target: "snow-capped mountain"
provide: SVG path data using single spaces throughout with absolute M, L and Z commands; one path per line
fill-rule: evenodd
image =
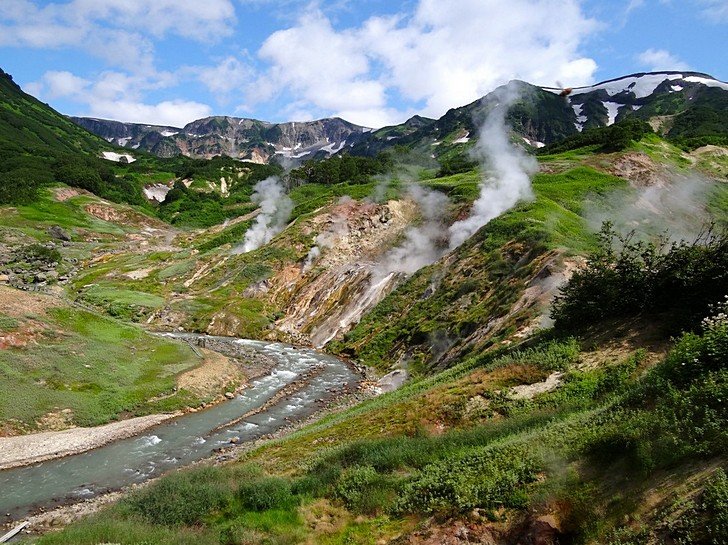
M 143 125 L 87 118 L 71 118 L 79 125 L 119 146 L 145 150 L 160 156 L 184 155 L 201 158 L 223 155 L 260 163 L 268 162 L 276 158 L 284 162 L 326 157 L 344 150 L 355 155 L 374 155 L 393 146 L 403 146 L 435 161 L 444 155 L 451 156 L 450 150 L 471 147 L 478 137 L 478 129 L 493 103 L 489 94 L 465 106 L 454 108 L 437 120 L 416 116 L 401 124 L 374 130 L 355 125 L 337 117 L 305 122 L 274 123 L 235 117 L 210 117 L 195 121 L 182 128 Z M 514 132 L 525 145 L 538 148 L 587 129 L 611 125 L 632 114 L 651 123 L 654 129 L 667 137 L 688 138 L 711 134 L 728 134 L 728 84 L 701 72 L 667 72 L 633 74 L 584 87 L 573 88 L 565 97 L 562 89 L 536 86 L 517 81 L 521 98 L 509 111 L 507 118 Z M 705 111 L 714 112 L 717 121 L 705 119 Z
M 720 81 L 706 74 L 694 72 L 668 72 L 638 73 L 606 81 L 590 86 L 573 88 L 568 98 L 576 117 L 575 126 L 579 131 L 588 128 L 612 124 L 630 114 L 646 107 L 638 116 L 645 118 L 661 115 L 675 115 L 690 107 L 690 102 L 701 98 L 706 91 L 717 96 L 723 94 L 709 89 L 728 91 L 728 84 Z M 543 87 L 544 90 L 558 94 L 562 93 L 562 89 Z
M 244 160 L 260 163 L 268 162 L 276 156 L 282 161 L 291 160 L 299 161 L 317 156 L 325 157 L 355 143 L 371 130 L 337 118 L 332 118 L 303 122 L 272 123 L 251 119 L 221 116 L 216 116 L 193 121 L 182 128 L 137 124 L 90 118 L 71 117 L 76 123 L 114 144 L 131 149 L 140 149 L 165 157 L 181 154 L 198 158 L 207 158 L 217 155 L 225 155 Z

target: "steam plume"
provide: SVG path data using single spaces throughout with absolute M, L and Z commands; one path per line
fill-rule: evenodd
M 512 82 L 507 85 L 496 89 L 493 93 L 496 104 L 487 117 L 480 131 L 479 140 L 474 150 L 475 157 L 480 160 L 484 168 L 490 170 L 490 175 L 481 182 L 480 195 L 473 205 L 470 217 L 450 225 L 450 249 L 456 248 L 488 222 L 516 204 L 520 200 L 532 198 L 530 176 L 537 171 L 537 161 L 523 151 L 510 143 L 505 122 L 505 117 L 509 108 L 519 97 L 516 83 Z
M 272 176 L 257 183 L 254 187 L 254 192 L 251 198 L 253 202 L 260 205 L 261 211 L 257 217 L 255 223 L 246 231 L 241 253 L 250 252 L 267 243 L 283 229 L 293 209 L 293 201 L 285 194 L 285 190 L 279 178 Z
M 423 219 L 423 224 L 408 229 L 405 234 L 405 239 L 403 243 L 389 251 L 375 269 L 374 278 L 387 276 L 391 273 L 403 273 L 409 276 L 421 268 L 434 262 L 443 255 L 447 245 L 443 216 L 449 205 L 449 199 L 442 193 L 413 184 L 408 187 L 407 193 L 419 206 Z
M 309 251 L 304 264 L 304 271 L 309 270 L 315 261 L 320 257 L 322 248 L 332 248 L 338 238 L 347 234 L 349 230 L 345 214 L 339 213 L 333 217 L 329 225 L 327 225 L 326 229 L 317 235 L 314 240 L 314 245 Z M 350 196 L 346 195 L 340 198 L 337 204 L 344 204 L 353 200 Z
M 612 192 L 599 202 L 587 209 L 586 218 L 591 229 L 598 230 L 604 221 L 610 221 L 618 234 L 625 235 L 632 231 L 640 238 L 646 238 L 666 235 L 670 241 L 678 242 L 682 240 L 693 241 L 699 237 L 711 220 L 708 208 L 716 182 L 694 173 L 688 174 L 667 174 L 655 184 L 635 190 L 631 188 Z

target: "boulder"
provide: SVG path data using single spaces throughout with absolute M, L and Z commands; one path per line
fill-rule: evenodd
M 57 226 L 52 226 L 48 228 L 48 234 L 55 239 L 67 242 L 71 241 L 70 235 L 63 229 L 59 226 L 55 225 Z

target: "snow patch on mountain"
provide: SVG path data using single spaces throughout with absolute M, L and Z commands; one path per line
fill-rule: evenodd
M 613 125 L 615 121 L 618 114 L 619 107 L 623 105 L 613 102 L 603 102 L 603 104 L 607 110 L 608 116 L 607 126 Z
M 709 87 L 716 87 L 720 88 L 724 90 L 728 90 L 728 84 L 717 80 L 695 76 L 689 76 L 683 79 L 686 81 L 693 83 L 700 83 L 705 85 Z
M 583 110 L 583 104 L 572 104 L 572 107 L 575 113 L 577 122 L 574 124 L 577 130 L 580 132 L 583 130 L 583 127 L 587 120 L 587 116 L 581 115 Z
M 129 164 L 137 160 L 131 155 L 127 154 L 121 154 L 113 152 L 103 151 L 102 155 L 104 159 L 116 162 L 120 162 L 122 158 L 126 158 L 126 160 Z

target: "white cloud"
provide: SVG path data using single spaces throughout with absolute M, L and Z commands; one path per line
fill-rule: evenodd
M 46 88 L 45 95 L 50 98 L 58 98 L 77 94 L 83 92 L 89 84 L 88 80 L 78 77 L 67 71 L 50 71 L 45 73 L 43 80 Z
M 669 70 L 679 71 L 684 70 L 690 70 L 690 66 L 666 50 L 650 48 L 644 51 L 637 56 L 638 61 L 650 71 Z
M 724 0 L 698 0 L 698 4 L 702 6 L 702 13 L 707 20 L 714 23 L 723 23 L 728 22 L 728 1 Z
M 191 121 L 211 115 L 211 108 L 207 105 L 195 101 L 181 100 L 167 100 L 152 104 L 147 103 L 142 99 L 146 91 L 162 88 L 175 82 L 173 76 L 165 73 L 154 79 L 130 75 L 125 73 L 110 71 L 102 73 L 95 81 L 81 78 L 67 71 L 49 71 L 38 81 L 26 86 L 27 90 L 38 97 L 51 99 L 64 98 L 81 104 L 85 110 L 82 115 L 131 122 L 161 125 L 183 126 Z
M 212 93 L 216 94 L 221 101 L 226 101 L 231 93 L 235 92 L 242 94 L 244 88 L 254 76 L 254 72 L 252 68 L 238 59 L 232 56 L 228 56 L 216 65 L 196 69 L 197 74 L 199 79 Z
M 283 88 L 289 88 L 297 97 L 306 99 L 320 108 L 336 111 L 351 107 L 356 109 L 385 108 L 386 100 L 383 84 L 369 76 L 370 65 L 365 45 L 356 31 L 336 32 L 326 17 L 318 11 L 303 15 L 296 26 L 273 33 L 264 43 L 259 52 L 260 57 L 271 64 L 271 68 L 252 90 L 253 98 L 269 99 Z
M 154 40 L 173 34 L 204 43 L 215 41 L 232 34 L 236 10 L 230 0 L 153 0 L 73 0 L 65 2 L 53 2 L 39 5 L 28 0 L 1 0 L 0 5 L 0 46 L 40 48 L 74 48 L 105 60 L 111 65 L 139 73 L 153 72 L 154 58 Z
M 208 105 L 192 101 L 179 100 L 165 101 L 155 104 L 146 104 L 142 102 L 122 101 L 96 101 L 90 104 L 91 108 L 88 115 L 94 117 L 105 118 L 128 122 L 181 127 L 192 121 L 211 115 L 211 110 Z
M 597 24 L 584 16 L 577 0 L 461 0 L 444 8 L 439 0 L 420 0 L 413 16 L 372 17 L 358 27 L 341 30 L 334 29 L 328 18 L 319 11 L 308 11 L 293 27 L 271 34 L 258 53 L 271 66 L 251 89 L 250 99 L 266 100 L 285 90 L 315 107 L 369 126 L 403 121 L 408 112 L 397 112 L 388 107 L 388 94 L 397 93 L 419 109 L 423 114 L 438 117 L 451 107 L 473 101 L 499 85 L 515 78 L 548 85 L 559 79 L 573 86 L 591 83 L 596 66 L 594 61 L 579 54 L 581 44 Z

